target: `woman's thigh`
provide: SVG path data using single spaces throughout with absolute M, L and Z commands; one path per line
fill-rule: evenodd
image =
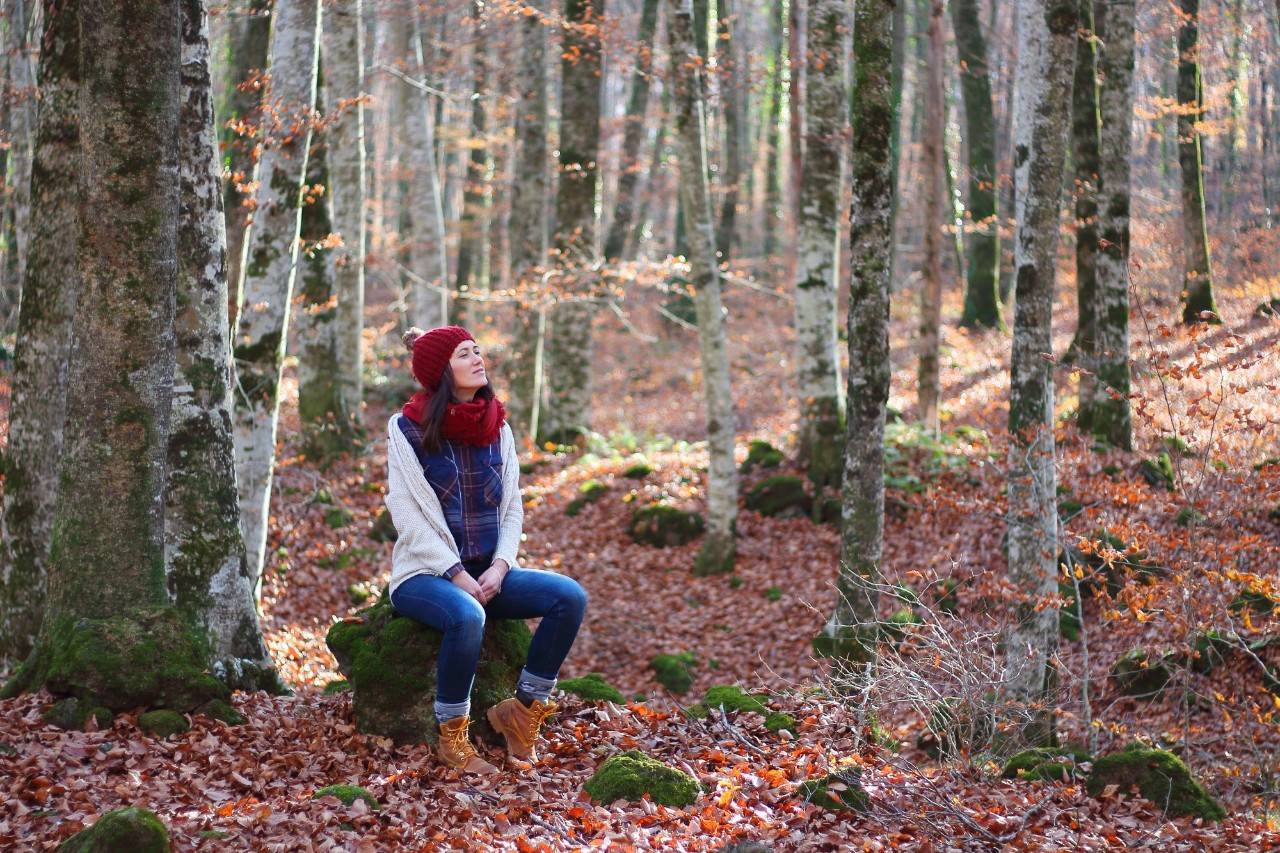
M 417 575 L 404 580 L 392 594 L 392 604 L 397 613 L 407 616 L 443 632 L 461 624 L 484 623 L 484 610 L 476 599 L 445 578 L 434 575 Z
M 558 605 L 580 609 L 585 608 L 586 594 L 576 581 L 564 575 L 541 570 L 516 567 L 511 569 L 504 579 L 501 591 L 489 603 L 487 610 L 493 616 L 499 618 L 532 618 L 544 616 Z

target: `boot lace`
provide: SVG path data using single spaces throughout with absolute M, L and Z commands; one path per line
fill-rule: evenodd
M 542 725 L 558 708 L 555 704 L 548 702 L 540 702 L 529 708 L 528 729 L 526 735 L 526 740 L 531 743 L 536 737 Z
M 451 751 L 464 761 L 477 756 L 478 752 L 470 742 L 468 734 L 468 726 L 464 725 L 450 729 L 442 729 L 442 734 L 445 738 Z

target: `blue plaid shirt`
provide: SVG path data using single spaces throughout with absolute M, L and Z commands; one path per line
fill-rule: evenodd
M 399 427 L 410 443 L 423 467 L 424 475 L 439 499 L 450 531 L 459 549 L 460 562 L 448 570 L 444 575 L 451 578 L 464 568 L 463 563 L 483 560 L 486 564 L 496 548 L 499 532 L 499 509 L 503 497 L 501 438 L 483 448 L 446 440 L 442 441 L 439 451 L 433 454 L 425 452 L 422 444 L 423 428 L 403 414 L 398 420 Z

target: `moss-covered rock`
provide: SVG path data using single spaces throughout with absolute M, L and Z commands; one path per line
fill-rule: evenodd
M 1187 667 L 1198 674 L 1207 674 L 1222 664 L 1235 646 L 1232 638 L 1216 630 L 1210 630 L 1193 635 L 1188 649 L 1179 650 L 1168 656 L 1168 662 Z
M 1149 484 L 1155 487 L 1161 487 L 1171 491 L 1174 487 L 1175 473 L 1171 456 L 1168 452 L 1162 452 L 1155 457 L 1142 460 L 1139 467 L 1139 473 Z
M 374 811 L 380 810 L 380 803 L 371 793 L 364 788 L 359 786 L 346 784 L 334 784 L 316 790 L 312 796 L 313 799 L 320 799 L 327 796 L 334 796 L 345 806 L 349 806 L 358 799 L 362 800 Z
M 811 498 L 805 490 L 804 482 L 801 478 L 789 475 L 777 475 L 768 478 L 759 483 L 748 493 L 744 503 L 747 508 L 767 516 L 779 516 L 792 517 L 806 515 L 811 511 Z
M 838 528 L 842 526 L 843 518 L 843 507 L 842 500 L 838 497 L 828 495 L 820 498 L 816 503 L 813 511 L 816 521 L 821 524 L 826 524 Z
M 1022 751 L 1012 756 L 1002 768 L 1002 777 L 1008 779 L 1018 779 L 1044 781 L 1067 781 L 1084 775 L 1081 765 L 1092 760 L 1090 755 L 1084 750 L 1067 747 L 1041 747 Z
M 653 468 L 646 462 L 642 461 L 638 461 L 630 464 L 622 473 L 623 476 L 630 479 L 643 479 L 653 472 Z
M 1172 679 L 1173 673 L 1167 661 L 1163 658 L 1153 657 L 1146 649 L 1140 647 L 1132 649 L 1116 660 L 1111 669 L 1112 679 L 1121 693 L 1140 698 L 1152 698 L 1160 694 Z
M 578 490 L 578 495 L 567 504 L 565 510 L 565 515 L 571 517 L 578 515 L 587 504 L 595 503 L 607 493 L 609 487 L 594 478 L 583 483 Z
M 692 652 L 685 651 L 677 654 L 658 654 L 651 659 L 649 667 L 655 674 L 656 680 L 670 692 L 678 695 L 686 693 L 691 687 L 693 680 L 691 668 L 696 666 L 696 659 Z
M 1093 533 L 1084 547 L 1069 546 L 1058 553 L 1059 571 L 1074 574 L 1078 580 L 1082 595 L 1091 596 L 1104 586 L 1113 595 L 1130 582 L 1150 582 L 1167 574 L 1166 568 L 1152 561 L 1148 551 L 1131 545 L 1106 529 L 1100 528 Z
M 1185 506 L 1179 509 L 1175 517 L 1173 522 L 1179 526 L 1188 527 L 1196 525 L 1206 520 L 1206 516 L 1191 506 Z
M 628 531 L 634 541 L 659 547 L 684 545 L 702 535 L 705 529 L 705 522 L 701 515 L 691 512 L 687 512 L 666 504 L 652 504 L 635 510 L 630 521 Z
M 69 838 L 58 847 L 58 853 L 167 853 L 170 849 L 170 839 L 167 829 L 155 814 L 145 809 L 131 807 L 114 810 L 106 813 L 90 827 Z
M 619 704 L 624 704 L 625 700 L 621 693 L 604 678 L 602 674 L 593 671 L 584 676 L 576 678 L 563 679 L 558 682 L 558 687 L 563 691 L 574 694 L 587 701 L 609 701 Z
M 861 812 L 869 809 L 870 797 L 860 783 L 861 775 L 855 768 L 804 781 L 796 790 L 796 796 L 805 801 L 825 809 L 836 811 L 848 810 Z
M 158 709 L 143 713 L 138 717 L 137 724 L 140 729 L 158 738 L 163 738 L 189 731 L 190 723 L 184 715 L 174 711 L 165 709 Z
M 583 787 L 595 802 L 607 805 L 619 799 L 638 801 L 647 793 L 654 803 L 677 808 L 688 806 L 695 802 L 700 792 L 699 781 L 686 773 L 667 766 L 637 750 L 630 750 L 611 757 L 602 764 Z
M 344 507 L 339 506 L 327 510 L 324 515 L 324 520 L 327 526 L 335 530 L 345 527 L 351 523 L 354 519 L 354 515 Z
M 923 619 L 907 606 L 896 610 L 882 621 L 880 626 L 886 639 L 895 643 L 903 641 L 915 627 L 923 624 Z
M 376 542 L 394 542 L 398 538 L 398 534 L 389 511 L 383 508 L 376 517 L 370 529 L 369 538 Z
M 957 612 L 958 605 L 958 590 L 961 584 L 953 578 L 947 578 L 938 583 L 933 589 L 934 605 L 939 611 L 953 615 Z
M 45 722 L 56 727 L 69 730 L 82 730 L 91 717 L 95 718 L 100 729 L 110 725 L 113 715 L 109 709 L 82 701 L 74 697 L 70 697 L 57 701 L 42 715 Z
M 977 703 L 951 698 L 938 702 L 931 710 L 924 730 L 917 738 L 916 745 L 930 757 L 939 760 L 948 760 L 984 751 L 990 746 L 995 731 L 992 716 Z
M 346 679 L 337 679 L 326 684 L 323 689 L 323 695 L 332 695 L 340 693 L 351 692 L 351 687 L 350 682 Z
M 768 442 L 763 440 L 756 439 L 749 442 L 747 457 L 740 467 L 741 473 L 747 473 L 756 468 L 776 468 L 783 462 L 785 458 L 783 453 Z
M 1146 798 L 1172 816 L 1196 817 L 1211 821 L 1220 821 L 1226 817 L 1225 811 L 1192 775 L 1184 763 L 1173 753 L 1136 745 L 1123 751 L 1104 756 L 1095 760 L 1087 782 L 1087 791 L 1095 797 L 1111 785 L 1116 785 L 1121 792 L 1135 788 Z
M 438 733 L 433 708 L 436 680 L 436 663 L 441 641 L 441 633 L 409 618 L 396 616 L 385 594 L 373 606 L 359 612 L 355 618 L 332 625 L 326 639 L 352 689 L 355 716 L 359 731 L 391 738 L 397 744 L 435 742 Z M 522 620 L 494 620 L 487 623 L 472 695 L 473 732 L 489 740 L 494 737 L 484 717 L 489 707 L 514 694 L 515 681 L 526 659 L 531 634 Z
M 1254 617 L 1260 616 L 1271 617 L 1280 605 L 1263 592 L 1246 588 L 1234 598 L 1229 607 L 1234 613 L 1242 613 L 1247 610 Z
M 1058 586 L 1058 592 L 1060 597 L 1066 600 L 1066 604 L 1059 609 L 1059 628 L 1060 634 L 1063 638 L 1073 642 L 1079 641 L 1081 636 L 1082 621 L 1081 602 L 1075 584 L 1069 581 L 1059 581 Z
M 789 714 L 771 711 L 766 703 L 767 695 L 754 695 L 744 693 L 739 686 L 732 685 L 718 685 L 707 689 L 703 701 L 685 710 L 689 715 L 699 718 L 708 717 L 710 709 L 717 709 L 726 712 L 754 712 L 764 717 L 766 729 L 775 733 L 784 729 L 796 733 L 796 720 Z
M 220 721 L 230 725 L 242 725 L 246 719 L 234 707 L 224 700 L 214 699 L 197 709 L 197 713 Z
M 1254 316 L 1266 318 L 1280 317 L 1280 297 L 1275 297 L 1262 301 L 1255 309 Z

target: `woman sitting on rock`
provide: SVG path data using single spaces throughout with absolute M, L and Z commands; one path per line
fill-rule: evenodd
M 439 727 L 438 755 L 444 763 L 463 772 L 495 773 L 498 769 L 480 757 L 468 738 L 471 693 L 487 617 L 511 619 L 541 618 L 518 681 L 516 695 L 488 709 L 487 720 L 505 738 L 509 755 L 522 762 L 537 761 L 534 744 L 542 723 L 557 708 L 548 698 L 581 624 L 587 595 L 575 580 L 552 572 L 517 567 L 515 561 L 524 521 L 516 446 L 502 406 L 488 380 L 480 347 L 466 329 L 451 325 L 426 332 L 411 328 L 403 338 L 412 355 L 412 372 L 422 388 L 388 424 L 388 488 L 386 503 L 397 531 L 389 589 L 394 610 L 442 632 L 434 709 Z

